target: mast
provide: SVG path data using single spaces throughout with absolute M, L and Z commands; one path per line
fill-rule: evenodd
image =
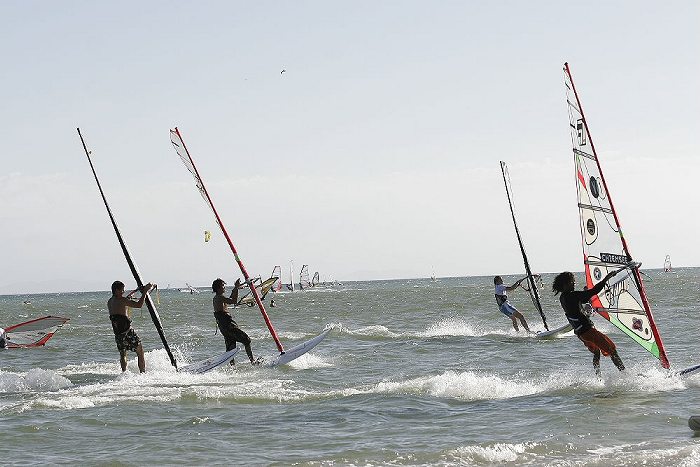
M 293 270 L 293 260 L 290 260 L 290 280 L 291 290 L 293 293 L 294 289 Z
M 139 289 L 143 287 L 144 284 L 142 280 L 137 266 L 133 261 L 110 208 L 100 182 L 97 175 L 88 150 L 79 128 L 77 130 L 83 147 L 99 190 L 106 209 L 125 258 Z M 164 333 L 158 312 L 148 292 L 145 296 L 145 301 L 154 324 L 172 365 L 177 369 L 177 365 L 176 360 L 170 349 Z
M 605 179 L 587 122 L 570 70 L 568 63 L 564 63 L 564 70 L 572 87 L 572 91 L 576 99 L 577 109 L 580 114 L 596 164 L 607 198 L 614 219 L 617 226 L 621 243 L 628 262 L 632 262 L 632 258 L 625 238 L 623 234 L 620 222 L 612 200 L 612 198 Z M 649 321 L 654 338 L 659 350 L 659 358 L 664 368 L 669 368 L 670 364 L 666 355 L 662 340 L 655 323 L 647 298 L 645 288 L 638 267 L 632 267 L 632 276 L 639 290 L 644 310 Z
M 175 147 L 176 151 L 183 161 L 188 169 L 195 177 L 199 191 L 203 196 L 214 213 L 217 223 L 226 239 L 231 250 L 245 280 L 250 286 L 251 292 L 269 331 L 280 353 L 284 353 L 284 349 L 271 322 L 256 288 L 253 284 L 247 271 L 241 260 L 235 247 L 211 199 L 200 175 L 182 138 L 178 128 L 173 129 L 175 130 L 170 130 L 172 143 Z M 173 135 L 176 135 L 184 154 L 179 151 L 180 145 L 173 139 Z
M 525 250 L 523 242 L 516 222 L 507 173 L 507 167 L 505 162 L 500 161 L 501 168 L 505 187 L 515 231 L 523 259 L 530 294 L 543 322 L 545 328 L 548 332 L 549 329 L 544 312 L 542 307 L 538 289 L 533 276 Z

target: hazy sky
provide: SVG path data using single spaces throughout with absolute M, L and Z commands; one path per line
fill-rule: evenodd
M 565 2 L 555 1 L 423 1 L 101 2 L 0 1 L 0 91 L 2 99 L 0 151 L 0 293 L 106 289 L 115 278 L 133 284 L 74 129 L 81 126 L 114 213 L 145 279 L 164 285 L 205 284 L 219 276 L 229 280 L 239 275 L 232 255 L 169 141 L 168 129 L 178 125 L 246 266 L 254 274 L 268 275 L 277 263 L 287 272 L 289 260 L 339 280 L 518 273 L 523 269 L 509 214 L 498 161 L 508 161 L 523 236 L 535 271 L 582 270 L 580 239 L 562 65 L 569 62 L 631 251 L 646 268 L 659 267 L 668 253 L 676 266 L 700 266 L 697 176 L 700 168 L 699 149 L 700 2 L 694 1 Z M 212 242 L 203 243 L 203 230 L 212 230 Z

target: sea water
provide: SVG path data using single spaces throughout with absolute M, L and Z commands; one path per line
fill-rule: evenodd
M 613 338 L 628 369 L 620 374 L 606 357 L 602 363 L 603 379 L 595 377 L 589 352 L 574 335 L 544 342 L 516 332 L 494 304 L 492 277 L 355 282 L 274 296 L 277 307 L 267 309 L 284 345 L 290 347 L 332 327 L 330 335 L 310 353 L 283 367 L 252 367 L 241 351 L 235 368 L 223 367 L 202 375 L 180 374 L 171 367 L 146 309 L 133 311 L 132 318 L 146 350 L 147 373 L 139 374 L 133 353 L 126 373 L 122 374 L 106 308 L 107 292 L 1 296 L 0 325 L 9 325 L 48 314 L 69 317 L 70 321 L 43 348 L 0 351 L 0 457 L 4 464 L 67 463 L 75 464 L 402 465 L 492 465 L 505 463 L 539 465 L 700 465 L 700 442 L 687 427 L 687 416 L 700 413 L 700 374 L 682 378 L 662 370 L 658 361 L 600 317 L 593 318 L 598 328 Z M 671 273 L 647 271 L 647 292 L 673 368 L 678 370 L 700 362 L 698 287 L 700 269 L 678 269 Z M 192 295 L 174 290 L 161 290 L 159 309 L 167 337 L 180 365 L 223 352 L 223 336 L 216 334 L 209 291 L 201 293 Z M 255 356 L 275 355 L 275 347 L 256 308 L 235 309 L 235 319 L 251 337 Z M 533 329 L 544 329 L 525 292 L 511 292 L 511 301 L 523 311 Z M 543 294 L 549 325 L 556 328 L 565 322 L 557 300 L 547 289 Z M 552 275 L 544 275 L 545 284 L 551 285 Z

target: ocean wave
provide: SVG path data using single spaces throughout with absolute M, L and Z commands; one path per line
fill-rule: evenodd
M 0 372 L 0 393 L 19 392 L 54 391 L 73 385 L 68 379 L 52 370 L 46 370 L 37 368 L 29 370 L 26 374 L 18 373 Z
M 536 453 L 530 453 L 526 456 L 527 451 L 537 446 L 537 443 L 519 443 L 515 444 L 507 443 L 491 443 L 487 444 L 463 446 L 449 452 L 447 455 L 462 464 L 472 465 L 475 464 L 492 463 L 515 462 L 523 463 L 527 460 L 533 460 Z

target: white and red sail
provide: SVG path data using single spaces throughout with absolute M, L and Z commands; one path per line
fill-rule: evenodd
M 628 269 L 613 278 L 597 296 L 593 297 L 591 304 L 598 313 L 659 359 L 664 368 L 669 368 L 669 363 L 647 299 L 638 263 L 634 263 L 620 225 L 619 219 L 611 199 L 608 185 L 605 180 L 576 89 L 575 89 L 568 64 L 564 64 L 564 71 L 572 146 L 574 159 L 584 266 L 587 287 L 591 288 L 603 279 L 609 272 L 624 267 Z
M 69 318 L 53 316 L 47 316 L 35 319 L 25 322 L 7 327 L 5 330 L 6 334 L 6 348 L 24 348 L 44 346 L 59 328 L 69 321 Z

